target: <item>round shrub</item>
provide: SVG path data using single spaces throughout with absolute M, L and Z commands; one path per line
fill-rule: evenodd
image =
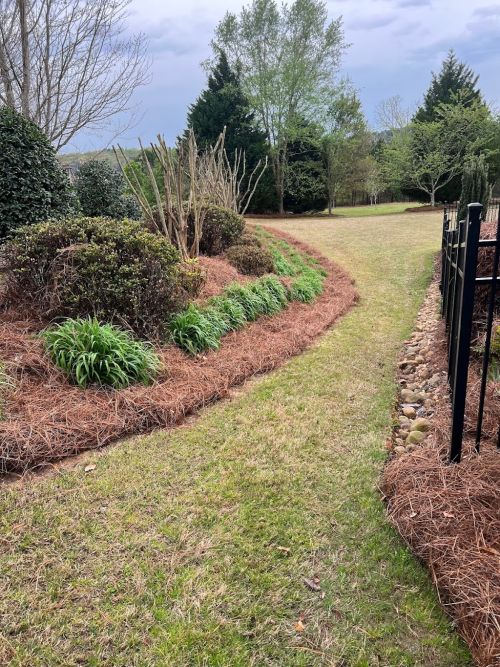
M 205 210 L 200 248 L 201 254 L 212 255 L 218 255 L 231 246 L 237 243 L 245 229 L 245 222 L 243 217 L 232 210 L 213 205 L 208 205 Z
M 236 268 L 241 274 L 261 276 L 273 271 L 274 264 L 272 255 L 267 249 L 254 246 L 245 246 L 235 245 L 226 250 L 226 257 L 230 264 Z
M 138 220 L 141 216 L 141 211 L 134 197 L 124 194 L 126 185 L 122 174 L 106 160 L 89 160 L 80 167 L 75 183 L 75 189 L 79 201 L 81 213 L 85 216 L 94 217 L 106 216 L 118 219 L 129 218 Z
M 69 319 L 62 323 L 42 332 L 45 348 L 56 365 L 65 372 L 72 382 L 83 388 L 93 385 L 107 386 L 117 389 L 123 388 L 135 382 L 149 384 L 153 379 L 160 367 L 160 360 L 150 347 L 133 339 L 129 334 L 109 324 L 101 324 L 94 318 L 86 319 Z
M 39 127 L 12 109 L 4 106 L 0 108 L 0 238 L 4 238 L 17 227 L 64 215 L 70 212 L 74 199 L 68 178 L 58 163 L 55 152 L 49 141 Z
M 242 235 L 237 241 L 237 245 L 242 246 L 247 246 L 262 247 L 262 243 L 260 239 L 253 233 L 247 230 L 242 233 Z
M 8 295 L 11 301 L 24 301 L 26 306 L 45 316 L 54 317 L 84 317 L 92 314 L 102 320 L 125 324 L 141 336 L 158 337 L 163 335 L 168 317 L 183 306 L 188 297 L 179 284 L 179 253 L 164 237 L 146 231 L 140 223 L 127 220 L 121 222 L 105 218 L 69 218 L 58 221 L 49 221 L 19 229 L 5 247 L 4 256 L 7 267 L 7 281 Z

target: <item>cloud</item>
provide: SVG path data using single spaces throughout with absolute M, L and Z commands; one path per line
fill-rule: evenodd
M 355 19 L 348 22 L 347 27 L 353 30 L 368 30 L 382 28 L 392 23 L 396 20 L 396 16 L 392 15 L 373 15 L 362 18 Z
M 473 15 L 485 18 L 494 17 L 500 17 L 500 5 L 491 5 L 479 7 L 474 10 Z
M 417 7 L 422 7 L 431 6 L 433 0 L 397 0 L 397 6 L 403 8 Z
M 422 23 L 419 21 L 415 21 L 407 23 L 402 25 L 390 33 L 394 36 L 408 36 L 411 34 L 422 30 Z

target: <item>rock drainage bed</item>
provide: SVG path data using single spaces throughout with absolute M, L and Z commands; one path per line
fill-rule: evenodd
M 447 464 L 451 419 L 446 367 L 446 336 L 438 316 L 439 302 L 438 281 L 434 280 L 429 288 L 426 299 L 420 311 L 414 333 L 406 343 L 399 366 L 399 394 L 392 437 L 388 445 L 391 455 L 383 473 L 382 484 L 390 519 L 413 550 L 428 566 L 445 608 L 454 619 L 458 630 L 469 645 L 476 661 L 482 667 L 500 666 L 500 455 L 495 446 L 495 436 L 500 417 L 500 395 L 498 382 L 489 383 L 481 454 L 477 455 L 474 450 L 473 429 L 479 377 L 479 364 L 471 364 L 463 461 L 457 465 Z

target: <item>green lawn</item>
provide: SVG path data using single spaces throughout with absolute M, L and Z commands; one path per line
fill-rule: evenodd
M 432 257 L 440 239 L 438 214 L 364 219 L 296 219 L 269 223 L 319 247 L 326 255 L 340 261 L 356 278 L 362 302 L 310 350 L 276 372 L 253 381 L 227 401 L 211 407 L 185 427 L 130 440 L 98 453 L 92 453 L 58 474 L 2 489 L 0 505 L 0 664 L 31 667 L 63 666 L 112 667 L 267 667 L 465 667 L 471 665 L 470 656 L 439 607 L 429 577 L 388 524 L 376 485 L 385 459 L 395 390 L 395 369 L 398 350 L 409 333 L 430 273 Z M 85 474 L 89 462 L 97 467 Z
M 407 208 L 412 208 L 421 205 L 417 202 L 395 202 L 393 203 L 388 203 L 364 206 L 346 207 L 336 207 L 333 211 L 333 215 L 337 216 L 350 217 L 383 216 L 391 214 L 399 214 L 405 212 Z

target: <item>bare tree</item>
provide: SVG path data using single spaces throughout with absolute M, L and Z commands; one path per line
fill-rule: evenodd
M 0 0 L 0 103 L 13 107 L 42 128 L 58 150 L 72 139 L 81 128 L 102 129 L 113 115 L 128 110 L 132 94 L 137 87 L 146 81 L 148 74 L 148 63 L 145 37 L 141 34 L 130 37 L 125 35 L 124 21 L 126 8 L 131 0 Z
M 249 177 L 245 188 L 241 187 L 247 171 L 244 152 L 236 150 L 233 163 L 229 160 L 224 147 L 225 129 L 215 144 L 200 154 L 192 128 L 187 139 L 180 142 L 176 150 L 169 148 L 162 137 L 158 134 L 158 143 L 150 146 L 161 167 L 163 185 L 159 187 L 147 152 L 140 141 L 142 160 L 146 169 L 147 182 L 154 193 L 155 206 L 151 206 L 146 188 L 134 169 L 126 169 L 132 163 L 122 148 L 114 149 L 117 160 L 129 187 L 136 198 L 149 225 L 168 238 L 180 251 L 184 259 L 198 256 L 200 248 L 207 203 L 229 208 L 240 214 L 245 213 L 262 175 L 267 167 L 267 158 L 264 164 L 259 161 Z M 192 226 L 193 240 L 188 244 L 188 222 Z
M 410 107 L 405 107 L 401 96 L 397 95 L 386 99 L 379 103 L 376 110 L 377 121 L 379 126 L 382 130 L 392 131 L 405 129 L 411 122 L 414 112 Z
M 225 138 L 226 128 L 224 128 L 216 143 L 201 154 L 198 165 L 198 178 L 204 183 L 206 192 L 205 198 L 215 204 L 233 210 L 241 215 L 245 214 L 262 176 L 267 167 L 268 162 L 267 155 L 264 163 L 260 159 L 249 175 L 245 185 L 245 178 L 247 174 L 245 151 L 241 149 L 236 149 L 232 160 L 230 160 L 225 149 Z

